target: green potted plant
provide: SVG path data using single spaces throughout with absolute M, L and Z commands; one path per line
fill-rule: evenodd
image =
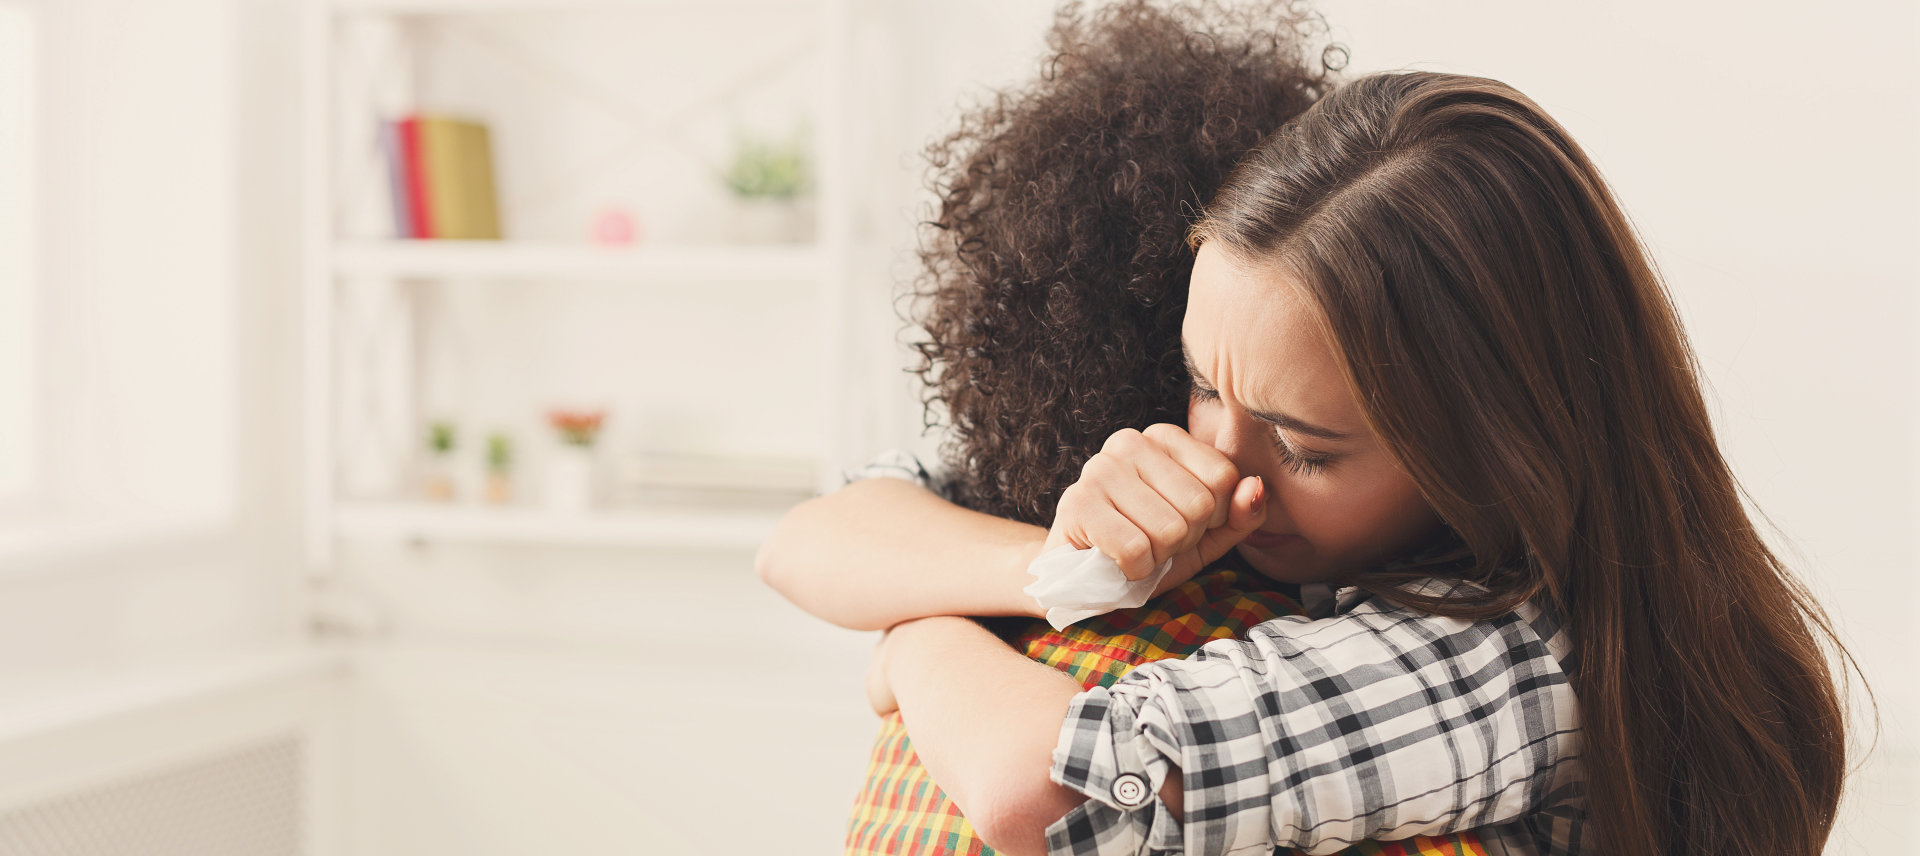
M 503 504 L 511 502 L 511 470 L 513 458 L 513 442 L 511 436 L 503 432 L 493 432 L 486 439 L 486 463 L 487 477 L 486 498 L 490 503 Z
M 451 502 L 455 497 L 456 492 L 453 454 L 457 446 L 457 429 L 453 422 L 446 420 L 435 420 L 428 425 L 427 444 L 429 455 L 422 491 L 427 499 L 438 502 Z
M 735 200 L 732 235 L 735 240 L 744 243 L 789 243 L 809 241 L 812 230 L 810 197 L 813 181 L 811 160 L 802 129 L 783 141 L 744 133 L 737 134 L 731 159 L 721 178 Z

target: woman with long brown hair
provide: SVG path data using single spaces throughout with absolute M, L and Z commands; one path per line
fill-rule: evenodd
M 1371 75 L 1342 86 L 1257 147 L 1206 206 L 1191 235 L 1197 253 L 1181 333 L 1195 394 L 1187 426 L 1118 433 L 1060 500 L 1048 544 L 1104 549 L 1136 576 L 1161 561 L 1230 539 L 1253 568 L 1275 579 L 1342 587 L 1336 615 L 1262 623 L 1243 639 L 1214 641 L 1192 658 L 1144 664 L 1110 687 L 1089 690 L 1016 654 L 972 622 L 936 616 L 896 625 L 877 652 L 871 690 L 880 708 L 896 702 L 928 770 L 1003 852 L 1234 852 L 1282 844 L 1324 851 L 1362 837 L 1400 837 L 1474 820 L 1493 830 L 1488 849 L 1519 853 L 1819 853 L 1832 827 L 1845 769 L 1845 715 L 1828 654 L 1845 655 L 1818 605 L 1760 540 L 1713 435 L 1692 355 L 1665 289 L 1598 171 L 1564 130 L 1527 97 L 1494 80 L 1426 72 Z M 1428 758 L 1452 787 L 1406 793 L 1400 774 Z M 1349 784 L 1351 793 L 1301 787 L 1324 778 Z

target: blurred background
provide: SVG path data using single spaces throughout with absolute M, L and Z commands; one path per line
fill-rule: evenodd
M 972 102 L 1035 76 L 1053 6 L 1032 0 L 0 0 L 0 854 L 421 854 L 837 852 L 874 729 L 860 686 L 872 637 L 814 622 L 757 584 L 751 555 L 780 513 L 879 451 L 905 447 L 930 460 L 896 299 L 928 199 L 918 152 Z M 1920 17 L 1911 3 L 1550 3 L 1321 0 L 1331 39 L 1349 48 L 1348 74 L 1411 67 L 1495 76 L 1528 93 L 1571 130 L 1611 181 L 1671 285 L 1706 370 L 1724 449 L 1781 549 L 1832 611 L 1878 696 L 1879 743 L 1864 759 L 1829 853 L 1892 853 L 1914 812 L 1920 453 Z

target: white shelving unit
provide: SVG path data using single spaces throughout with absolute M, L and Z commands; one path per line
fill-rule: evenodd
M 524 506 L 443 505 L 407 499 L 404 489 L 387 496 L 356 496 L 343 485 L 344 450 L 356 432 L 342 430 L 343 419 L 364 408 L 347 390 L 383 390 L 383 420 L 417 427 L 423 419 L 411 365 L 392 365 L 419 357 L 405 336 L 420 324 L 418 290 L 490 281 L 579 282 L 669 292 L 682 286 L 810 288 L 811 317 L 787 318 L 819 333 L 816 352 L 770 354 L 770 367 L 789 372 L 815 370 L 826 400 L 815 454 L 818 487 L 825 488 L 848 463 L 835 438 L 854 397 L 844 348 L 851 218 L 844 140 L 850 0 L 761 0 L 754 2 L 631 0 L 307 0 L 305 94 L 307 109 L 305 280 L 307 561 L 316 577 L 329 574 L 341 539 L 399 539 L 554 545 L 751 548 L 767 535 L 784 507 L 780 493 L 745 502 L 682 500 L 623 505 L 571 516 Z M 460 241 L 385 241 L 352 224 L 345 153 L 367 153 L 378 113 L 436 106 L 409 101 L 417 69 L 408 40 L 436 21 L 494 15 L 599 14 L 664 16 L 802 15 L 814 25 L 795 36 L 814 53 L 818 75 L 809 113 L 816 227 L 814 240 L 800 244 L 734 245 L 671 241 L 612 247 L 544 240 Z M 369 21 L 399 35 L 374 60 L 348 40 Z M 397 95 L 381 106 L 363 97 L 367 77 L 385 74 Z M 564 287 L 547 289 L 541 300 L 568 301 L 576 292 Z M 725 311 L 752 312 L 752 300 L 723 301 Z M 496 141 L 496 159 L 511 158 Z M 789 485 L 784 505 L 798 498 Z
M 810 246 L 712 247 L 679 247 L 624 249 L 556 244 L 462 241 L 348 242 L 334 247 L 331 267 L 338 275 L 387 279 L 555 278 L 573 280 L 623 280 L 640 284 L 665 282 L 760 283 L 790 280 L 810 283 L 820 281 L 827 262 L 822 248 Z
M 525 545 L 663 548 L 715 547 L 753 549 L 771 533 L 783 510 L 672 506 L 616 508 L 585 515 L 552 513 L 535 508 L 496 508 L 430 505 L 417 503 L 347 503 L 335 509 L 335 532 L 341 536 L 398 540 L 483 542 Z

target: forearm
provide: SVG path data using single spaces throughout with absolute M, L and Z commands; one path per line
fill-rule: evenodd
M 986 630 L 965 619 L 938 618 L 907 623 L 895 629 L 888 639 L 885 664 L 887 678 L 921 763 L 989 845 L 1010 856 L 1046 853 L 1045 828 L 1083 801 L 1084 797 L 1049 780 L 1052 755 L 1069 702 L 1082 690 L 1078 683 L 1065 674 L 1014 652 Z
M 802 609 L 834 624 L 855 629 L 882 629 L 909 619 L 937 615 L 1043 615 L 1041 608 L 1021 590 L 1032 580 L 1025 569 L 1044 544 L 1046 529 L 963 509 L 910 482 L 886 477 L 857 481 L 829 495 L 812 499 L 788 512 L 759 551 L 755 564 L 762 579 Z

